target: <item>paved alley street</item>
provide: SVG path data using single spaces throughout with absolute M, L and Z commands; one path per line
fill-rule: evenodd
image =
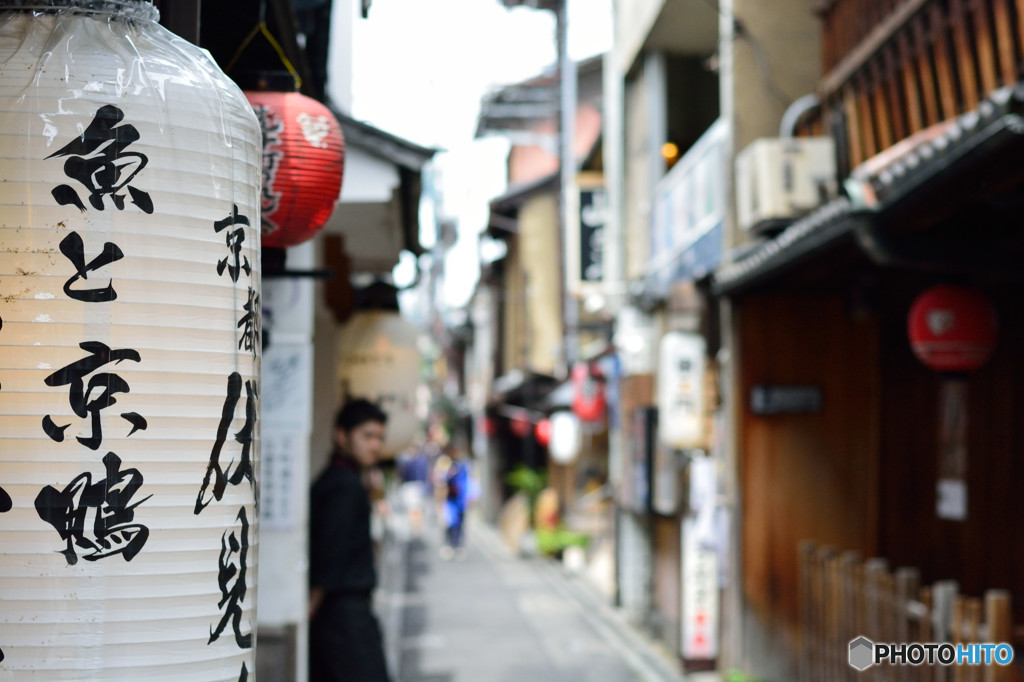
M 391 667 L 400 682 L 614 682 L 683 680 L 681 674 L 593 592 L 549 559 L 515 557 L 499 541 L 493 529 L 479 522 L 468 527 L 467 550 L 463 559 L 442 560 L 438 532 L 428 525 L 428 531 L 393 546 L 382 570 L 382 587 L 379 602 Z

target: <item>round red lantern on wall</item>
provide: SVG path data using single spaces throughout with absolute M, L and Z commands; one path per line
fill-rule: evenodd
M 583 421 L 598 421 L 605 415 L 606 404 L 604 382 L 603 378 L 592 369 L 589 363 L 581 362 L 574 365 L 572 372 L 572 381 L 574 389 L 572 408 L 573 412 Z
M 547 417 L 538 422 L 535 428 L 535 437 L 538 443 L 543 447 L 547 447 L 550 441 L 551 435 L 551 421 Z
M 997 322 L 994 308 L 987 298 L 975 290 L 951 285 L 938 285 L 925 290 L 913 303 L 908 319 L 908 334 L 913 352 L 928 367 L 938 372 L 959 373 L 971 371 L 981 367 L 991 355 L 997 339 Z
M 332 213 L 339 195 L 342 181 L 344 156 L 344 142 L 338 121 L 328 108 L 316 100 L 296 92 L 265 92 L 247 91 L 245 95 L 253 107 L 261 126 L 263 135 L 263 157 L 261 207 L 262 217 L 262 243 L 264 247 L 285 248 L 307 241 L 320 231 Z

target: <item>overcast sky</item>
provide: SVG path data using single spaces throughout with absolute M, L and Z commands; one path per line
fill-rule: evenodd
M 536 76 L 557 61 L 554 13 L 524 8 L 506 9 L 499 0 L 374 0 L 368 19 L 357 22 L 353 43 L 353 115 L 383 130 L 424 146 L 445 150 L 435 158 L 444 178 L 445 209 L 459 222 L 459 240 L 449 257 L 445 296 L 450 305 L 462 305 L 467 300 L 478 273 L 476 238 L 486 219 L 487 201 L 505 190 L 504 157 L 508 146 L 497 140 L 473 140 L 481 97 L 489 90 Z M 605 51 L 611 41 L 610 0 L 570 0 L 570 55 L 577 60 Z M 427 224 L 423 244 L 432 245 L 432 230 Z

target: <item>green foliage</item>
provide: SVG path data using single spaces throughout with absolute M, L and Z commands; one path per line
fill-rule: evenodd
M 724 673 L 723 682 L 763 682 L 762 678 L 755 676 L 736 670 L 729 670 Z
M 561 526 L 555 529 L 538 528 L 535 533 L 538 551 L 545 555 L 557 555 L 570 546 L 587 547 L 591 539 L 587 534 L 570 530 Z
M 536 501 L 539 494 L 547 485 L 546 472 L 529 468 L 525 466 L 520 466 L 505 476 L 505 480 L 510 486 L 519 492 L 523 493 L 528 498 L 531 515 Z

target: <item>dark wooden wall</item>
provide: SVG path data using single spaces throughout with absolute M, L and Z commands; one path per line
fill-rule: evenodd
M 768 627 L 792 633 L 797 629 L 799 609 L 798 544 L 807 539 L 873 555 L 877 545 L 877 462 L 879 431 L 878 325 L 873 315 L 851 307 L 838 297 L 802 295 L 746 298 L 738 306 L 740 393 L 740 480 L 742 488 L 742 571 L 745 596 L 749 606 L 766 620 Z M 756 416 L 749 412 L 750 389 L 754 384 L 813 384 L 823 390 L 823 411 L 819 414 Z
M 906 314 L 915 296 L 933 281 L 891 277 L 884 287 L 887 295 L 880 301 L 882 344 L 881 364 L 883 380 L 880 497 L 880 555 L 889 558 L 891 566 L 917 566 L 926 582 L 950 578 L 959 580 L 962 592 L 978 597 L 988 588 L 1009 588 L 1014 599 L 1015 623 L 1024 623 L 1024 482 L 1024 362 L 1021 357 L 1024 334 L 1024 290 L 1006 286 L 983 288 L 997 304 L 1001 336 L 990 363 L 968 376 L 968 518 L 963 522 L 938 519 L 935 512 L 935 482 L 937 466 L 938 396 L 941 377 L 922 365 L 912 354 L 906 338 Z

